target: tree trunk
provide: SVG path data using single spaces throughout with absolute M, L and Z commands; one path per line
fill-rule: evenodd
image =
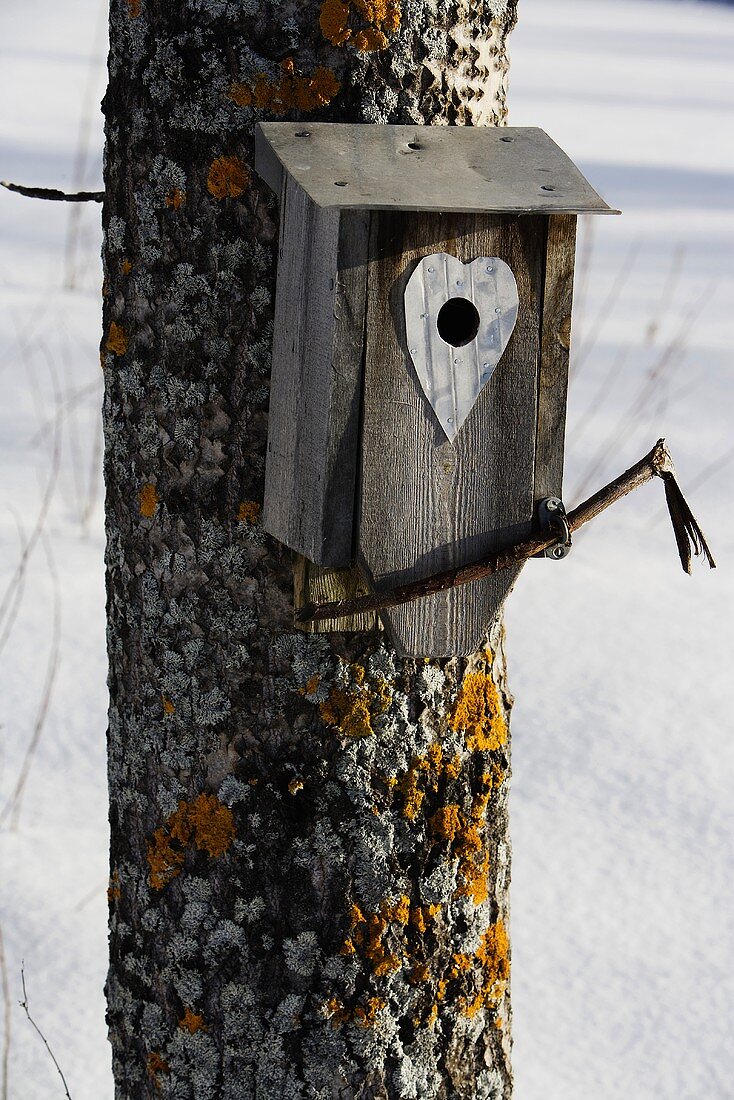
M 266 435 L 277 215 L 275 200 L 251 169 L 254 122 L 272 117 L 389 123 L 501 124 L 505 119 L 506 37 L 515 22 L 516 0 L 323 0 L 186 0 L 113 0 L 106 124 L 104 338 L 110 706 L 108 732 L 111 837 L 109 1023 L 117 1098 L 262 1099 L 510 1097 L 507 790 L 509 749 L 501 622 L 494 624 L 485 648 L 469 660 L 416 661 L 397 659 L 382 631 L 312 636 L 293 630 L 293 556 L 264 535 L 259 523 Z

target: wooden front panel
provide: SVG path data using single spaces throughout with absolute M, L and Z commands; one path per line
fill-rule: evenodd
M 378 591 L 476 560 L 490 550 L 529 535 L 532 525 L 541 311 L 547 220 L 541 216 L 372 213 L 361 455 L 358 559 Z M 447 440 L 417 379 L 407 348 L 403 298 L 405 286 L 418 261 L 432 252 L 447 252 L 467 263 L 481 256 L 498 256 L 510 266 L 517 280 L 520 304 L 517 326 L 504 354 L 453 444 Z M 475 650 L 518 575 L 510 571 L 385 612 L 383 618 L 399 650 L 419 657 L 467 654 Z

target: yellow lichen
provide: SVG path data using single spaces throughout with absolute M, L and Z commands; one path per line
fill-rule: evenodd
M 151 483 L 146 483 L 141 490 L 139 496 L 139 507 L 140 513 L 143 517 L 150 518 L 154 515 L 159 501 L 159 497 L 157 491 L 156 486 Z
M 121 273 L 126 276 L 130 274 L 132 270 L 132 263 L 127 259 L 122 259 L 120 266 Z
M 467 746 L 472 751 L 488 752 L 496 750 L 506 743 L 508 734 L 507 726 L 497 687 L 490 673 L 473 672 L 466 675 L 449 717 L 449 723 L 452 729 L 457 732 L 461 731 L 465 734 Z
M 187 1008 L 184 1015 L 178 1022 L 178 1025 L 181 1029 L 193 1034 L 199 1031 L 207 1029 L 203 1016 L 193 1013 L 191 1009 Z
M 180 801 L 178 808 L 168 818 L 165 825 L 156 829 L 148 845 L 147 856 L 150 871 L 149 878 L 150 884 L 154 889 L 161 890 L 174 878 L 180 874 L 184 862 L 186 848 L 190 847 L 207 852 L 210 857 L 219 858 L 227 852 L 236 838 L 232 811 L 213 795 L 200 794 L 193 802 Z
M 105 346 L 107 351 L 118 356 L 126 354 L 128 347 L 128 337 L 123 327 L 112 320 L 109 330 Z
M 299 778 L 294 778 L 289 782 L 288 787 L 289 793 L 292 795 L 296 795 L 300 791 L 304 789 L 304 785 L 303 781 Z
M 251 176 L 246 166 L 239 156 L 223 156 L 215 159 L 210 166 L 207 178 L 207 189 L 218 201 L 227 198 L 236 198 L 243 194 L 247 187 Z
M 166 716 L 170 716 L 174 714 L 176 709 L 174 704 L 167 696 L 163 695 L 162 700 L 163 710 Z
M 399 29 L 401 21 L 401 0 L 323 0 L 319 22 L 324 37 L 336 46 L 350 45 L 361 53 L 384 49 L 388 44 L 388 35 L 395 33 Z M 366 26 L 358 28 L 350 26 L 352 11 L 356 14 Z
M 309 113 L 329 104 L 339 92 L 341 86 L 334 72 L 323 66 L 318 67 L 310 77 L 296 72 L 293 58 L 286 58 L 281 63 L 281 76 L 274 81 L 264 73 L 258 74 L 253 85 L 235 81 L 229 88 L 229 98 L 237 105 L 243 107 L 253 106 L 261 110 L 276 114 L 282 114 L 294 109 L 302 113 Z
M 179 209 L 186 204 L 186 196 L 185 192 L 178 188 L 175 188 L 167 194 L 164 201 L 166 206 L 177 211 Z

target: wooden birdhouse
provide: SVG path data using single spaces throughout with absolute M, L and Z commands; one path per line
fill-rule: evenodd
M 533 533 L 539 501 L 561 494 L 577 214 L 613 213 L 559 147 L 540 129 L 266 123 L 257 132 L 256 169 L 279 196 L 281 220 L 265 496 L 263 520 L 266 531 L 320 567 L 346 568 L 356 562 L 369 588 L 379 592 L 474 560 Z M 398 651 L 419 657 L 468 654 L 476 648 L 518 575 L 515 569 L 381 613 Z

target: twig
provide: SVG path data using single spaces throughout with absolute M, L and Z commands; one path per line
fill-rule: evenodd
M 67 1083 L 58 1061 L 44 1035 L 30 1014 L 25 980 L 24 965 L 24 961 L 21 964 L 21 977 L 23 996 L 23 1000 L 19 1002 L 20 1006 L 24 1011 L 29 1021 L 44 1044 L 48 1053 L 51 1058 L 63 1084 L 67 1100 L 72 1100 Z
M 558 534 L 548 534 L 520 542 L 488 555 L 479 561 L 457 569 L 447 570 L 424 579 L 399 586 L 391 591 L 319 605 L 309 605 L 296 612 L 296 621 L 303 622 L 342 617 L 402 605 L 435 593 L 459 586 L 523 564 L 526 560 L 558 543 Z M 692 515 L 677 484 L 673 462 L 662 438 L 644 458 L 569 513 L 567 518 L 570 531 L 575 532 L 611 505 L 657 476 L 663 479 L 671 518 L 683 568 L 687 573 L 691 572 L 691 543 L 696 554 L 704 555 L 712 569 L 715 564 L 702 532 Z
M 68 193 L 55 189 L 26 186 L 0 180 L 0 185 L 8 190 L 19 194 L 25 197 L 41 199 L 50 201 L 81 202 L 103 202 L 105 191 L 95 192 L 81 191 L 73 193 Z
M 2 1051 L 2 1064 L 0 1072 L 0 1100 L 8 1100 L 9 1058 L 11 1039 L 11 1007 L 10 992 L 2 929 L 0 925 L 0 977 L 2 984 L 2 993 L 4 1012 L 3 1044 Z
M 44 533 L 42 539 L 53 583 L 54 594 L 52 639 L 43 691 L 32 734 L 27 747 L 19 775 L 14 788 L 0 814 L 0 825 L 10 816 L 12 830 L 17 828 L 23 795 L 37 749 L 41 739 L 52 697 L 56 677 L 60 661 L 61 637 L 61 603 L 58 577 L 49 542 Z

